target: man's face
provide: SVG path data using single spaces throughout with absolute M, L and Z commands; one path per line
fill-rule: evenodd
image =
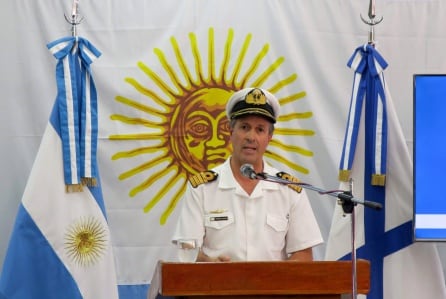
M 253 115 L 240 118 L 236 121 L 234 126 L 231 130 L 231 140 L 233 148 L 233 153 L 232 158 L 240 165 L 247 163 L 260 167 L 262 164 L 262 157 L 272 137 L 270 130 L 271 123 L 263 117 Z

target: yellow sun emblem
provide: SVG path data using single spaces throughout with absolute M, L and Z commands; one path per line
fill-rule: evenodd
M 105 228 L 101 225 L 100 221 L 92 217 L 87 218 L 83 218 L 71 225 L 68 229 L 65 238 L 65 247 L 69 258 L 70 258 L 77 264 L 81 266 L 88 266 L 93 264 L 100 259 L 106 248 L 107 241 Z
M 112 160 L 151 157 L 139 164 L 131 167 L 119 176 L 120 181 L 132 177 L 139 178 L 144 172 L 148 175 L 128 192 L 131 197 L 152 188 L 152 196 L 142 210 L 147 213 L 162 200 L 170 200 L 160 218 L 160 223 L 164 225 L 185 191 L 187 178 L 220 164 L 230 155 L 231 149 L 229 142 L 229 125 L 225 112 L 226 102 L 233 92 L 245 87 L 262 87 L 284 61 L 283 56 L 277 59 L 257 75 L 261 61 L 266 58 L 270 46 L 266 44 L 257 53 L 248 67 L 243 67 L 252 37 L 249 33 L 245 38 L 235 61 L 232 60 L 234 33 L 230 28 L 225 43 L 219 70 L 215 52 L 214 31 L 211 27 L 208 34 L 207 64 L 203 63 L 196 36 L 193 32 L 189 34 L 195 74 L 190 70 L 178 43 L 174 37 L 170 39 L 179 72 L 172 65 L 160 49 L 154 50 L 164 70 L 163 74 L 156 72 L 141 61 L 138 66 L 154 85 L 147 86 L 132 77 L 125 79 L 139 94 L 142 101 L 118 95 L 115 100 L 135 110 L 135 114 L 145 115 L 141 117 L 119 114 L 112 114 L 110 119 L 126 124 L 146 128 L 146 132 L 131 134 L 116 134 L 108 137 L 112 140 L 139 140 L 138 147 L 125 151 L 116 152 Z M 279 117 L 274 136 L 265 155 L 269 160 L 273 160 L 299 172 L 307 174 L 309 170 L 275 152 L 274 148 L 305 156 L 313 156 L 312 151 L 301 147 L 287 144 L 278 140 L 279 136 L 313 136 L 315 131 L 296 128 L 294 120 L 312 117 L 312 111 L 288 113 Z M 275 93 L 297 80 L 297 74 L 292 74 L 267 88 L 270 92 Z M 301 99 L 306 95 L 304 90 L 279 99 L 282 107 Z M 162 79 L 161 75 L 169 77 L 170 83 Z M 154 187 L 155 183 L 164 182 L 161 187 Z M 141 140 L 146 144 L 141 146 Z M 279 125 L 285 124 L 284 128 Z

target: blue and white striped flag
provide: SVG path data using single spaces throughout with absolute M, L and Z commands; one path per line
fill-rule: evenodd
M 385 182 L 387 146 L 387 121 L 385 83 L 383 70 L 387 67 L 387 63 L 378 52 L 373 45 L 369 44 L 357 48 L 347 64 L 355 71 L 350 108 L 340 166 L 340 172 L 339 177 L 341 181 L 348 181 L 355 154 L 357 139 L 364 100 L 370 112 L 369 117 L 370 129 L 367 133 L 370 137 L 370 142 L 369 147 L 372 154 L 367 158 L 371 159 L 371 165 L 372 169 L 371 178 L 372 185 L 384 186 Z
M 57 96 L 56 101 L 59 108 L 60 122 L 60 134 L 62 141 L 65 183 L 70 191 L 82 190 L 81 185 L 95 186 L 96 182 L 96 160 L 98 125 L 97 110 L 97 93 L 91 73 L 90 64 L 102 54 L 87 40 L 78 36 L 74 37 L 65 37 L 48 44 L 49 51 L 59 60 L 56 67 Z
M 358 205 L 354 210 L 357 219 L 355 241 L 357 258 L 365 259 L 371 261 L 371 287 L 367 299 L 386 299 L 403 298 L 408 299 L 431 298 L 446 298 L 444 279 L 441 263 L 435 244 L 429 243 L 414 243 L 412 227 L 413 209 L 413 174 L 412 161 L 390 95 L 384 81 L 380 79 L 382 88 L 380 103 L 372 103 L 367 100 L 365 106 L 358 111 L 357 107 L 350 109 L 350 114 L 364 112 L 365 117 L 355 124 L 356 151 L 349 159 L 356 162 L 351 167 L 348 177 L 354 181 L 353 195 L 362 199 L 382 203 L 383 209 L 378 211 Z M 342 206 L 335 208 L 326 250 L 326 260 L 351 259 L 351 217 L 343 217 Z M 386 123 L 388 138 L 385 159 L 378 161 L 377 146 L 379 138 L 376 121 L 380 110 L 386 113 Z M 380 174 L 385 174 L 385 186 L 374 184 L 370 178 L 376 173 L 378 163 L 387 167 L 382 168 Z M 369 47 L 366 51 L 375 52 L 366 63 L 374 63 L 377 52 Z M 358 76 L 356 72 L 353 90 L 358 90 Z M 341 189 L 348 190 L 347 182 L 341 182 Z M 351 127 L 350 118 L 347 127 Z M 366 86 L 360 87 L 366 91 Z M 348 133 L 346 139 L 350 138 Z
M 118 298 L 117 282 L 109 229 L 100 185 L 87 187 L 81 192 L 67 192 L 64 177 L 65 145 L 62 131 L 74 129 L 65 127 L 79 121 L 76 114 L 82 115 L 82 111 L 61 112 L 60 94 L 61 88 L 46 129 L 21 202 L 5 259 L 2 273 L 0 277 L 0 298 L 15 299 L 43 298 L 47 299 L 74 298 L 94 299 L 103 298 Z M 93 154 L 88 166 L 93 168 L 91 172 L 85 167 L 83 174 L 92 173 L 97 174 L 98 168 Z M 84 78 L 88 92 L 88 85 L 92 92 L 90 72 Z M 86 44 L 84 40 L 76 46 L 80 49 Z M 71 113 L 72 120 L 61 119 Z M 95 144 L 97 140 L 91 140 L 85 143 Z M 71 183 L 77 183 L 75 174 Z M 94 133 L 87 138 L 97 138 Z M 88 132 L 90 124 L 83 128 Z M 86 92 L 85 97 L 93 97 Z M 57 71 L 61 70 L 58 63 Z M 66 40 L 74 41 L 70 37 Z M 65 50 L 74 48 L 70 46 Z M 78 132 L 73 132 L 75 137 Z

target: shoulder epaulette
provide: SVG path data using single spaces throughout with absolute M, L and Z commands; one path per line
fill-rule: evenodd
M 280 172 L 275 175 L 280 178 L 288 181 L 297 183 L 301 181 L 297 178 L 287 173 L 283 172 Z M 294 190 L 299 193 L 301 192 L 302 188 L 302 187 L 296 185 L 290 184 L 289 183 L 288 187 Z
M 202 184 L 211 182 L 216 180 L 218 176 L 219 175 L 215 172 L 211 170 L 206 170 L 208 171 L 201 172 L 197 174 L 190 177 L 189 180 L 189 181 L 194 189 L 195 188 L 200 185 Z

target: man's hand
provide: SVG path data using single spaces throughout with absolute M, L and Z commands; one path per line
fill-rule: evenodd
M 312 248 L 308 248 L 300 251 L 297 251 L 293 253 L 289 256 L 288 260 L 301 261 L 312 261 L 313 259 Z
M 202 252 L 202 250 L 200 250 L 197 258 L 197 262 L 227 262 L 231 261 L 231 258 L 229 256 L 225 255 L 221 255 L 217 257 L 211 257 Z

